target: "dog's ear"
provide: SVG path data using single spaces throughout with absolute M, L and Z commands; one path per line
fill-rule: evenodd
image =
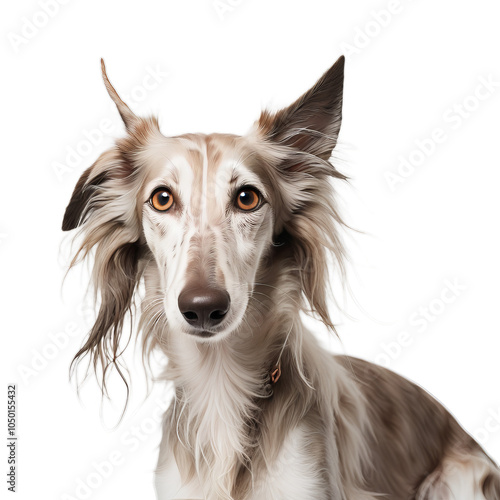
M 275 113 L 264 111 L 261 115 L 257 124 L 260 131 L 267 139 L 285 145 L 290 146 L 314 155 L 325 160 L 329 159 L 336 144 L 341 125 L 345 57 L 341 56 L 330 69 L 326 71 L 314 86 L 289 106 Z
M 106 89 L 109 95 L 117 107 L 118 110 L 127 130 L 130 131 L 136 125 L 142 120 L 134 114 L 130 109 L 126 103 L 121 99 L 115 89 L 110 82 L 106 72 L 105 64 L 103 59 L 101 59 L 101 67 L 102 75 Z
M 97 193 L 97 188 L 105 182 L 109 177 L 108 167 L 116 153 L 114 150 L 104 152 L 93 165 L 83 172 L 74 189 L 69 203 L 65 211 L 62 226 L 62 231 L 69 231 L 81 225 L 91 206 L 91 199 Z
M 119 147 L 115 147 L 103 153 L 93 165 L 84 172 L 77 183 L 65 213 L 62 228 L 66 231 L 82 226 L 79 235 L 79 248 L 69 267 L 87 257 L 93 249 L 93 267 L 91 279 L 96 296 L 100 297 L 99 313 L 86 341 L 75 357 L 74 363 L 89 353 L 95 369 L 102 367 L 102 387 L 105 391 L 105 374 L 109 365 L 115 365 L 122 376 L 116 361 L 120 354 L 119 345 L 124 319 L 130 311 L 134 293 L 140 278 L 139 261 L 141 254 L 140 234 L 141 226 L 136 213 L 138 185 L 137 176 L 133 172 L 133 167 L 125 159 Z
M 102 379 L 102 388 L 105 392 L 106 375 L 110 367 L 114 366 L 125 380 L 119 366 L 121 351 L 120 342 L 124 321 L 133 308 L 133 298 L 141 277 L 142 269 L 141 264 L 145 249 L 141 242 L 142 233 L 141 212 L 138 207 L 142 205 L 141 194 L 146 172 L 138 158 L 138 153 L 146 148 L 152 138 L 160 134 L 156 117 L 143 118 L 136 116 L 120 98 L 109 82 L 102 62 L 103 79 L 109 94 L 115 103 L 126 127 L 127 135 L 117 141 L 113 147 L 102 154 L 92 166 L 83 173 L 76 186 L 64 216 L 62 228 L 67 231 L 80 226 L 78 238 L 79 247 L 69 267 L 93 254 L 92 282 L 96 297 L 100 298 L 99 313 L 86 341 L 75 357 L 73 366 L 88 354 L 96 372 L 100 368 Z
M 133 173 L 133 167 L 125 159 L 123 153 L 119 147 L 114 147 L 102 153 L 92 166 L 83 172 L 74 189 L 69 203 L 66 208 L 63 219 L 62 228 L 63 231 L 69 231 L 83 224 L 89 215 L 91 211 L 95 211 L 103 202 L 102 198 L 105 193 L 109 192 L 113 185 L 119 183 Z
M 264 111 L 257 122 L 257 133 L 264 142 L 262 161 L 269 161 L 275 168 L 269 169 L 277 186 L 280 201 L 275 204 L 276 212 L 275 235 L 285 246 L 291 254 L 291 273 L 298 273 L 301 289 L 310 306 L 309 310 L 316 312 L 328 328 L 335 329 L 329 313 L 327 297 L 329 278 L 329 254 L 333 252 L 334 260 L 343 275 L 345 255 L 339 231 L 343 223 L 336 206 L 333 183 L 329 182 L 330 178 L 347 179 L 329 160 L 336 145 L 341 125 L 343 92 L 344 57 L 340 57 L 335 63 L 317 82 L 314 86 L 289 106 L 275 113 Z
M 111 170 L 114 169 L 115 173 L 120 169 L 119 175 L 122 177 L 129 174 L 131 169 L 127 167 L 119 156 L 119 151 L 115 149 L 103 153 L 96 162 L 83 173 L 76 185 L 71 198 L 64 215 L 62 227 L 62 231 L 69 231 L 81 225 L 90 206 L 91 198 L 98 191 L 97 188 L 105 181 L 109 179 Z M 110 82 L 106 72 L 105 62 L 101 58 L 101 65 L 102 77 L 107 91 L 116 106 L 128 132 L 133 134 L 135 128 L 139 128 L 145 121 L 134 114 L 123 100 L 119 96 L 115 89 Z
M 86 185 L 92 170 L 91 166 L 82 174 L 75 187 L 69 203 L 67 207 L 63 218 L 62 229 L 64 231 L 69 231 L 79 226 L 82 216 L 84 208 L 87 205 L 90 198 L 90 185 Z M 97 183 L 92 185 L 98 185 L 101 181 L 100 179 L 96 179 Z

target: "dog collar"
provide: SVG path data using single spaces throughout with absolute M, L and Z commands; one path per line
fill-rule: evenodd
M 281 362 L 279 359 L 272 367 L 269 371 L 266 378 L 264 386 L 265 398 L 270 398 L 274 392 L 273 388 L 280 378 L 282 373 L 281 368 Z
M 268 374 L 264 388 L 267 393 L 268 398 L 273 395 L 273 386 L 277 383 L 280 378 L 282 373 L 281 364 L 281 359 L 293 327 L 293 322 L 287 334 L 284 342 L 279 354 L 277 360 L 273 365 Z

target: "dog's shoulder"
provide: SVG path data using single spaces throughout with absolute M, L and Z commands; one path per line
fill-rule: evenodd
M 421 387 L 388 369 L 355 357 L 345 356 L 335 356 L 336 361 L 342 365 L 358 385 L 365 399 L 367 416 L 371 426 L 371 435 L 367 436 L 372 462 L 375 466 L 373 472 L 367 471 L 367 476 L 378 491 L 392 491 L 396 494 L 413 489 L 430 473 L 437 467 L 448 449 L 473 449 L 475 444 L 471 437 L 464 431 L 445 407 Z M 397 470 L 397 477 L 393 477 Z

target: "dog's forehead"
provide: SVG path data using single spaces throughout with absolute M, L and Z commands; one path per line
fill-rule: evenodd
M 146 191 L 153 189 L 163 183 L 176 189 L 184 200 L 189 199 L 192 206 L 196 205 L 197 195 L 220 198 L 232 188 L 237 185 L 260 183 L 259 177 L 252 167 L 251 160 L 251 147 L 244 137 L 230 134 L 186 134 L 181 136 L 171 137 L 158 137 L 148 143 L 148 147 L 143 149 L 138 155 L 140 163 L 147 165 Z

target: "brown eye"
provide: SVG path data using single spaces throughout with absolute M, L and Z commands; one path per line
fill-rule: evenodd
M 157 188 L 153 193 L 150 198 L 150 202 L 153 207 L 154 208 L 159 211 L 166 211 L 170 209 L 172 205 L 174 200 L 172 195 L 170 191 L 166 188 Z
M 255 188 L 249 187 L 244 187 L 238 192 L 236 200 L 236 206 L 241 210 L 245 211 L 249 211 L 255 209 L 259 205 L 261 198 L 260 194 Z

